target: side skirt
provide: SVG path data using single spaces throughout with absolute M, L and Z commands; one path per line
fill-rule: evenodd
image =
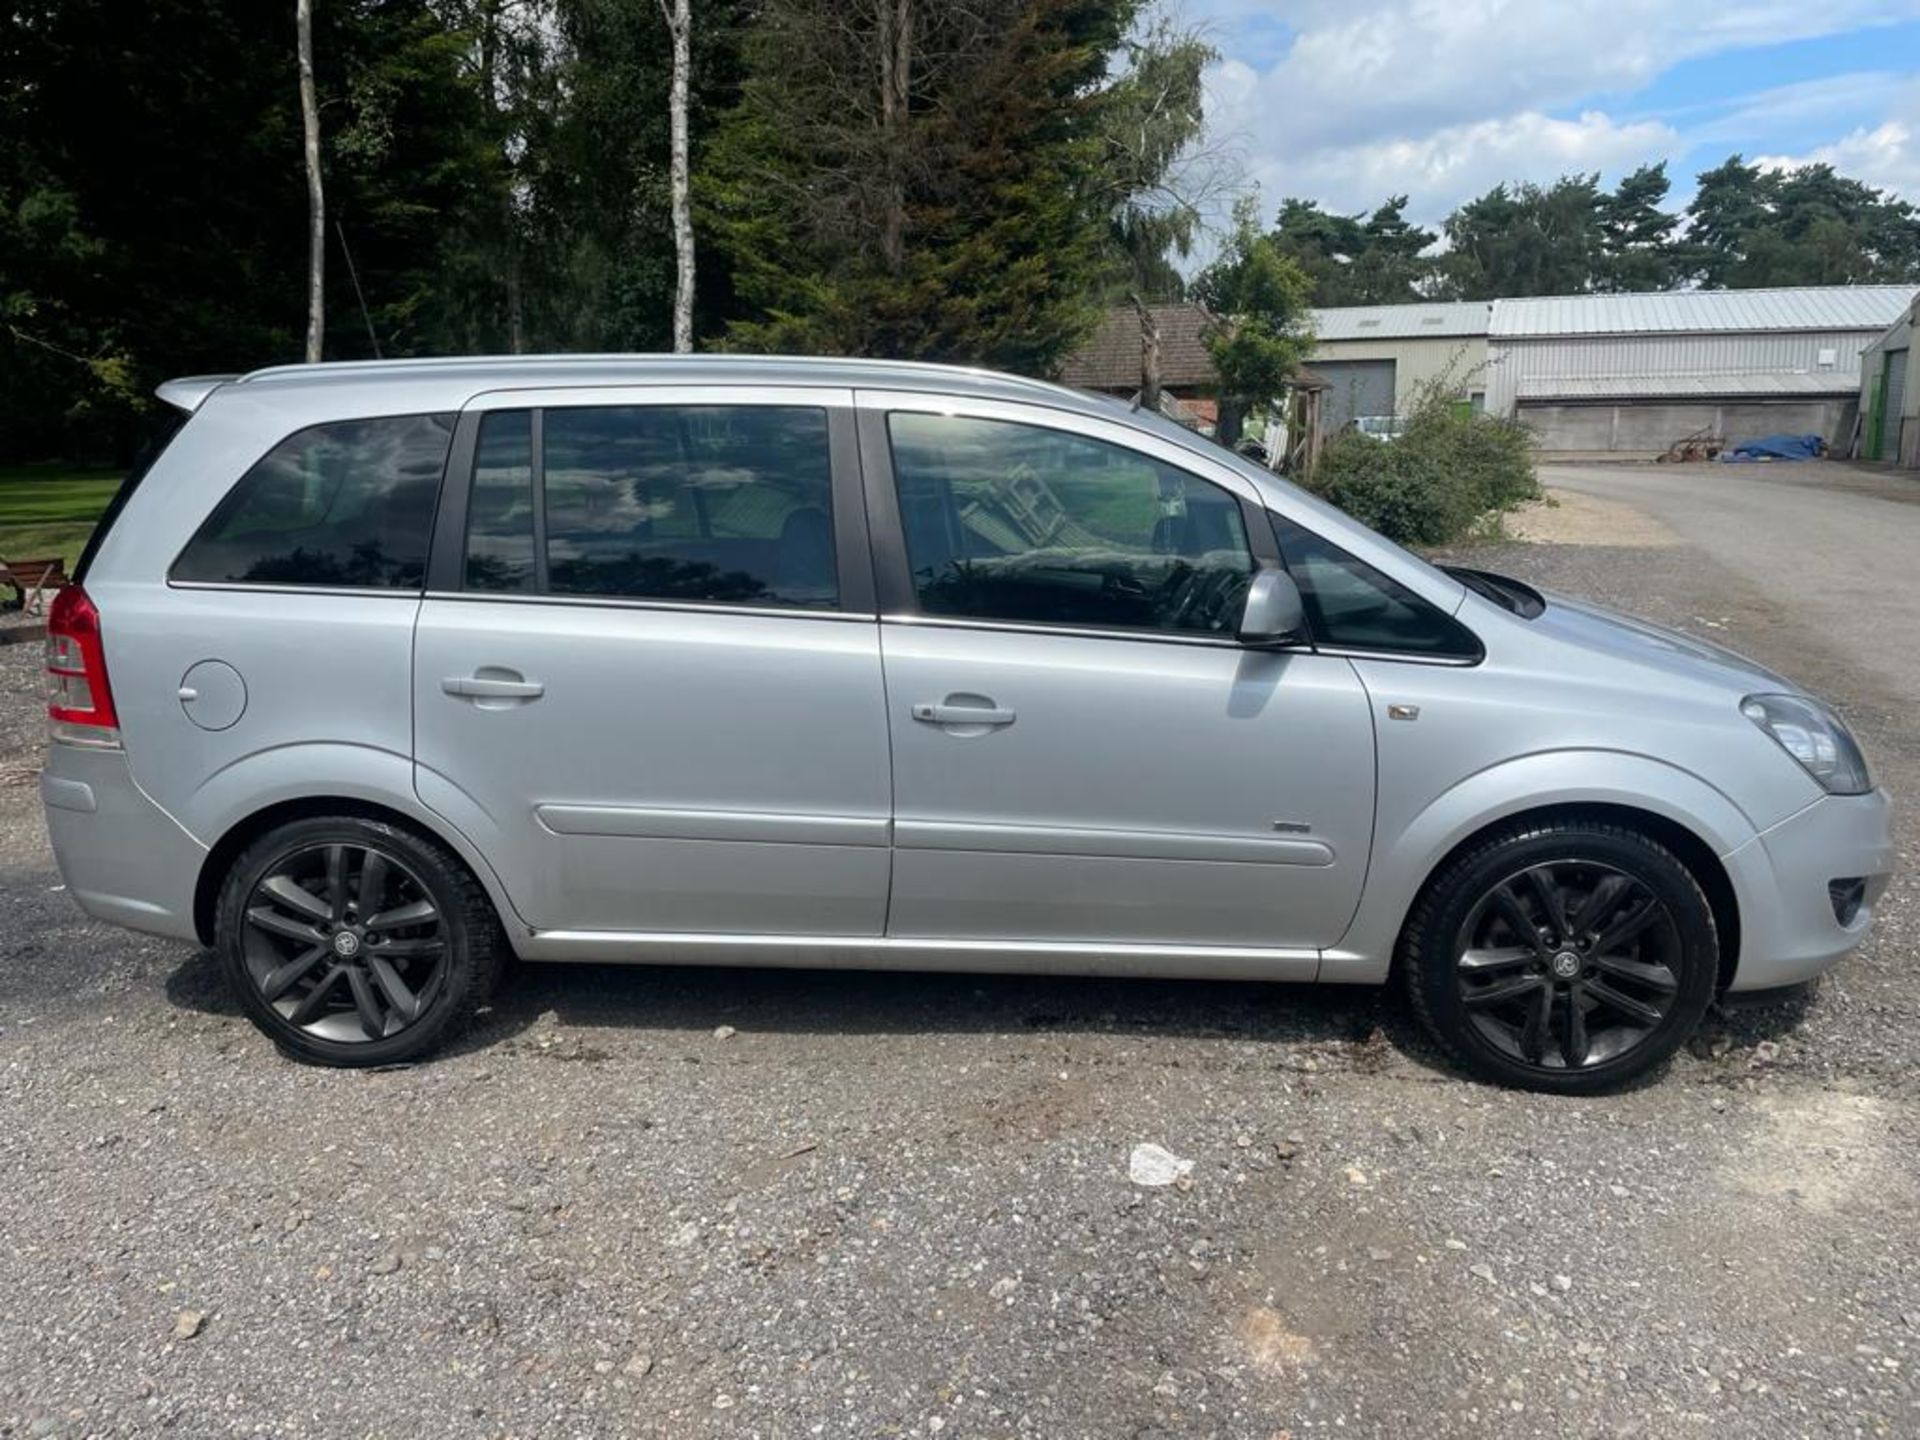
M 933 939 L 844 936 L 792 936 L 544 930 L 517 938 L 519 958 L 529 961 L 906 970 L 1311 982 L 1320 972 L 1320 951 L 1309 949 Z

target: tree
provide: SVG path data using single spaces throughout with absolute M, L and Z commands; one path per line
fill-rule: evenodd
M 1392 196 L 1367 217 L 1331 214 L 1310 200 L 1290 199 L 1283 201 L 1272 235 L 1281 250 L 1310 276 L 1315 304 L 1326 306 L 1410 303 L 1421 300 L 1433 265 L 1421 255 L 1437 238 L 1437 234 L 1406 222 L 1407 195 Z
M 742 349 L 938 358 L 1046 374 L 1090 329 L 1111 268 L 1111 228 L 1127 197 L 1142 193 L 1138 174 L 1115 189 L 1100 171 L 1114 56 L 1138 10 L 1138 0 L 974 0 L 964 4 L 893 0 L 765 0 L 748 39 L 741 102 L 724 120 L 708 154 L 703 208 L 733 266 L 742 315 L 729 326 L 727 344 Z
M 1759 286 L 1899 282 L 1920 279 L 1920 217 L 1910 205 L 1820 164 L 1779 171 L 1762 170 L 1735 157 L 1698 177 L 1698 191 L 1690 208 L 1683 264 L 1703 285 L 1744 289 Z
M 1590 288 L 1601 269 L 1603 241 L 1599 215 L 1598 176 L 1571 174 L 1545 187 L 1532 184 L 1500 185 L 1457 209 L 1444 224 L 1450 249 L 1437 268 L 1439 289 L 1450 298 L 1470 300 L 1580 293 Z
M 1326 307 L 1358 303 L 1349 275 L 1353 260 L 1366 246 L 1359 218 L 1326 211 L 1314 200 L 1289 197 L 1282 201 L 1271 236 L 1274 244 L 1308 276 L 1315 303 Z
M 1249 410 L 1279 398 L 1313 346 L 1308 322 L 1311 281 L 1258 226 L 1254 201 L 1247 199 L 1236 205 L 1232 232 L 1220 255 L 1195 281 L 1193 293 L 1214 317 L 1203 340 L 1218 376 L 1219 412 L 1216 437 L 1229 447 L 1238 442 Z
M 1644 165 L 1622 178 L 1611 193 L 1599 196 L 1598 213 L 1603 260 L 1598 287 L 1621 292 L 1666 290 L 1678 282 L 1680 269 L 1674 249 L 1674 235 L 1680 217 L 1660 208 L 1670 188 L 1664 163 Z
M 1113 292 L 1159 300 L 1178 299 L 1186 287 L 1175 262 L 1188 256 L 1203 214 L 1234 176 L 1230 158 L 1204 145 L 1204 71 L 1218 56 L 1198 31 L 1182 28 L 1162 14 L 1154 17 L 1122 44 L 1122 67 L 1100 100 L 1095 126 L 1097 149 L 1081 177 L 1108 212 Z
M 1420 300 L 1432 264 L 1421 256 L 1438 238 L 1437 233 L 1408 223 L 1403 216 L 1410 197 L 1396 194 L 1375 210 L 1361 228 L 1362 245 L 1353 267 L 1353 282 L 1358 304 L 1408 303 Z
M 673 347 L 676 353 L 689 353 L 693 347 L 693 319 L 695 248 L 691 214 L 688 124 L 691 20 L 688 0 L 660 0 L 672 42 L 672 76 L 669 103 L 671 134 L 671 205 L 676 267 L 676 284 L 673 309 Z
M 324 334 L 324 277 L 326 246 L 324 194 L 321 171 L 319 118 L 314 73 L 311 0 L 296 0 L 297 55 L 309 221 L 307 280 L 307 319 L 305 357 L 310 364 L 322 359 Z

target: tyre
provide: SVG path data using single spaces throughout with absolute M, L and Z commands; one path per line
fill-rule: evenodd
M 383 822 L 356 817 L 322 817 L 296 821 L 270 831 L 241 853 L 226 877 L 217 909 L 215 946 L 221 966 L 243 1010 L 288 1056 L 307 1063 L 351 1067 L 397 1064 L 423 1057 L 467 1022 L 491 993 L 507 946 L 490 901 L 459 858 L 435 842 Z
M 1718 941 L 1711 907 L 1688 868 L 1646 833 L 1602 822 L 1568 819 L 1518 823 L 1490 835 L 1446 863 L 1417 901 L 1402 937 L 1399 960 L 1414 1010 L 1441 1048 L 1471 1073 L 1504 1085 L 1556 1093 L 1591 1094 L 1618 1088 L 1660 1066 L 1693 1033 L 1712 1000 L 1718 973 Z

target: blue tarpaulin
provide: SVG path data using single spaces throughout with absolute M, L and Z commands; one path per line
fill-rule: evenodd
M 1817 434 L 1783 435 L 1765 437 L 1733 446 L 1721 454 L 1721 461 L 1729 463 L 1750 462 L 1764 460 L 1808 460 L 1820 458 L 1825 452 L 1825 441 Z

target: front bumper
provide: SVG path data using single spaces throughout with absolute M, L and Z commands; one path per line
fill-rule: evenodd
M 40 782 L 49 834 L 59 868 L 73 898 L 91 916 L 142 931 L 190 941 L 196 940 L 192 902 L 206 849 L 148 797 L 134 781 L 125 751 L 52 743 Z
M 1862 943 L 1895 867 L 1890 801 L 1882 789 L 1863 796 L 1826 796 L 1766 830 L 1723 857 L 1740 906 L 1741 951 L 1730 991 L 1749 991 L 1796 984 L 1815 977 Z M 1837 918 L 1829 889 L 1832 881 L 1857 878 L 1865 881 L 1864 900 L 1847 924 Z

